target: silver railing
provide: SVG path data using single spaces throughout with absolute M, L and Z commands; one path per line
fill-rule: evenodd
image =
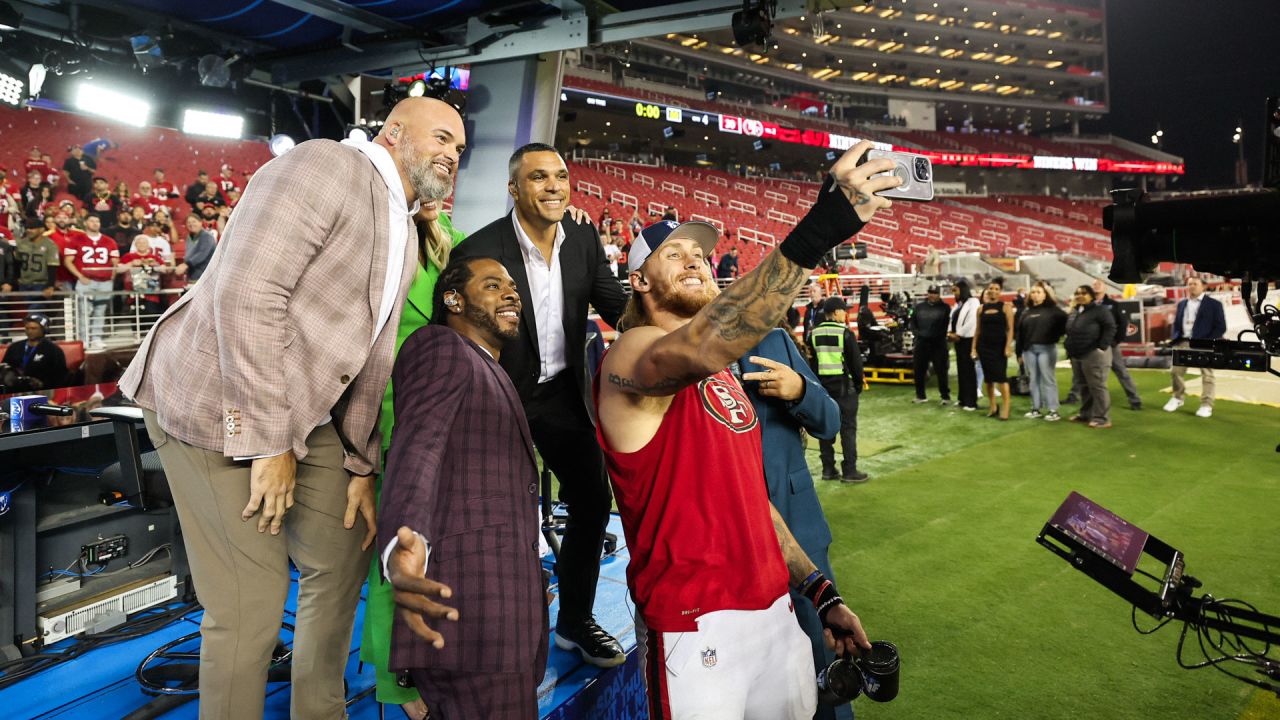
M 187 288 L 170 288 L 143 293 L 131 291 L 94 292 L 54 292 L 50 298 L 39 292 L 15 292 L 0 294 L 0 344 L 24 338 L 23 320 L 29 313 L 38 312 L 50 317 L 50 326 L 47 336 L 54 340 L 84 341 L 87 349 L 110 349 L 137 346 L 163 312 L 185 292 Z M 149 308 L 144 300 L 145 295 L 159 296 L 159 307 Z M 95 311 L 100 309 L 101 330 L 95 327 Z

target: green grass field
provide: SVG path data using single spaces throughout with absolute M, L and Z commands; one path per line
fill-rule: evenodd
M 1030 399 L 1014 397 L 1012 419 L 1004 423 L 975 414 L 936 404 L 910 404 L 911 386 L 876 385 L 862 396 L 859 418 L 860 466 L 872 479 L 860 486 L 818 481 L 819 492 L 835 537 L 831 556 L 843 595 L 862 618 L 872 638 L 897 642 L 903 657 L 901 694 L 889 705 L 857 700 L 860 719 L 1028 718 L 1036 720 L 1098 718 L 1110 720 L 1280 718 L 1280 700 L 1210 669 L 1180 670 L 1174 656 L 1180 626 L 1170 625 L 1153 636 L 1141 636 L 1132 629 L 1129 605 L 1034 542 L 1038 531 L 1070 491 L 1077 490 L 1187 554 L 1187 573 L 1204 581 L 1204 592 L 1251 601 L 1262 611 L 1280 615 L 1280 454 L 1280 410 L 1219 400 L 1211 420 L 1194 417 L 1194 398 L 1177 414 L 1162 413 L 1168 371 L 1134 370 L 1147 409 L 1131 412 L 1112 377 L 1113 429 L 1095 430 L 1065 420 L 1076 406 L 1064 406 L 1062 423 L 1023 419 Z M 811 470 L 820 477 L 816 441 L 809 440 Z M 1062 388 L 1069 372 L 1058 372 Z

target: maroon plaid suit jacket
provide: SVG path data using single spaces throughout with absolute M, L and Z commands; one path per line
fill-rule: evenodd
M 375 340 L 373 336 L 382 299 L 389 250 L 387 186 L 369 159 L 359 151 L 325 139 L 305 142 L 263 166 L 251 179 L 204 275 L 152 328 L 119 384 L 124 394 L 157 414 L 162 429 L 186 443 L 234 457 L 273 455 L 292 449 L 299 460 L 307 455 L 306 438 L 327 415 L 333 419 L 346 449 L 345 467 L 354 474 L 368 475 L 377 467 L 380 453 L 377 419 L 393 361 L 396 332 L 403 301 L 418 267 L 416 230 L 411 222 L 397 300 L 390 319 Z
M 460 620 L 428 623 L 445 637 L 445 647 L 438 651 L 422 640 L 397 617 L 394 623 L 389 667 L 395 671 L 417 668 L 473 672 L 532 672 L 538 680 L 545 670 L 549 631 L 538 550 L 537 471 L 533 445 L 519 398 L 506 372 L 479 347 L 447 327 L 432 324 L 413 333 L 401 347 L 393 372 L 395 424 L 383 481 L 378 546 L 384 549 L 403 525 L 423 535 L 431 545 L 427 576 L 451 587 Z

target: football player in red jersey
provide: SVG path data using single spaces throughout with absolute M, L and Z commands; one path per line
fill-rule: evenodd
M 872 144 L 863 142 L 848 151 L 834 165 L 815 205 L 784 241 L 753 270 L 719 294 L 704 259 L 719 237 L 712 225 L 665 220 L 645 229 L 632 245 L 628 264 L 633 293 L 621 324 L 626 329 L 605 356 L 596 384 L 599 431 L 631 555 L 627 579 L 639 613 L 637 632 L 646 653 L 650 717 L 722 720 L 809 720 L 816 707 L 815 668 L 810 644 L 794 617 L 788 590 L 793 586 L 813 602 L 831 645 L 842 655 L 871 647 L 859 619 L 801 549 L 766 494 L 757 416 L 742 389 L 727 368 L 779 322 L 823 255 L 861 229 L 888 200 L 874 194 L 898 185 L 895 177 L 872 177 L 893 167 L 887 159 L 856 165 Z

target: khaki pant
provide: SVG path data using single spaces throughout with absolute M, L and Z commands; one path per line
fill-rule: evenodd
M 345 717 L 343 684 L 359 592 L 370 562 L 370 553 L 359 549 L 367 527 L 359 516 L 353 529 L 342 528 L 349 477 L 343 466 L 343 449 L 332 423 L 318 428 L 307 438 L 308 456 L 298 463 L 293 508 L 287 513 L 281 535 L 257 532 L 257 516 L 245 522 L 240 517 L 250 495 L 250 463 L 233 461 L 218 453 L 191 446 L 164 433 L 152 412 L 143 412 L 148 432 L 157 449 L 171 488 L 199 600 L 204 607 L 200 667 L 200 720 L 243 720 L 262 717 L 270 656 L 280 634 L 283 609 L 290 586 L 289 559 L 299 568 L 299 585 L 292 660 L 291 717 L 297 720 L 337 720 Z
M 1216 387 L 1214 370 L 1206 368 L 1200 368 L 1202 385 L 1201 406 L 1213 407 L 1216 395 Z M 1172 391 L 1173 397 L 1180 400 L 1184 399 L 1186 388 L 1185 378 L 1186 367 L 1174 365 L 1172 369 Z M 1189 341 L 1181 340 L 1174 344 L 1175 348 L 1189 348 Z

